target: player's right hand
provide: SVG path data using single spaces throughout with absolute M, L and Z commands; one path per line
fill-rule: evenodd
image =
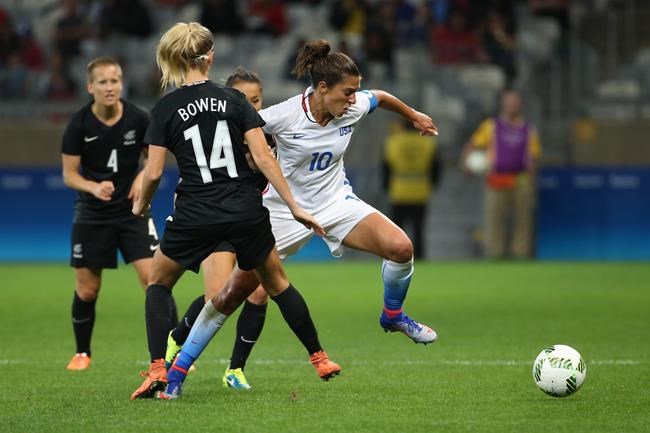
M 133 202 L 132 210 L 132 214 L 136 216 L 143 216 L 145 212 L 150 206 L 146 204 L 140 199 L 137 199 L 139 200 Z
M 427 115 L 423 113 L 416 111 L 416 115 L 413 121 L 413 125 L 420 133 L 420 135 L 428 136 L 439 135 L 438 127 L 434 124 L 432 119 Z
M 110 201 L 115 190 L 114 186 L 112 181 L 103 181 L 96 184 L 92 192 L 95 197 L 100 200 L 105 201 Z
M 326 235 L 326 233 L 324 229 L 313 216 L 300 208 L 295 209 L 297 210 L 292 210 L 292 214 L 295 219 L 306 227 L 313 230 L 318 236 L 322 237 Z

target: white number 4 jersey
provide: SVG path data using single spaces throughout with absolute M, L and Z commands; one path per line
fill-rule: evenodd
M 299 206 L 309 212 L 315 212 L 328 206 L 348 184 L 345 174 L 343 158 L 357 122 L 376 108 L 378 99 L 369 91 L 356 92 L 356 103 L 349 107 L 343 116 L 333 119 L 325 126 L 321 126 L 314 120 L 309 107 L 309 95 L 314 92 L 310 86 L 303 94 L 295 96 L 285 101 L 262 110 L 259 113 L 266 123 L 264 131 L 274 136 L 277 147 L 279 165 Z M 263 198 L 266 206 L 275 210 L 284 203 L 271 185 Z

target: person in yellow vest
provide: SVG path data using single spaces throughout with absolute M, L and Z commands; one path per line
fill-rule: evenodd
M 436 150 L 437 144 L 434 137 L 419 135 L 418 131 L 413 131 L 409 123 L 395 125 L 396 132 L 389 136 L 385 144 L 384 154 L 383 173 L 384 188 L 388 190 L 389 198 L 392 209 L 392 220 L 403 229 L 405 224 L 411 224 L 413 231 L 414 256 L 419 259 L 424 257 L 423 232 L 428 199 L 440 176 L 440 165 Z
M 489 163 L 486 179 L 485 214 L 485 230 L 484 237 L 487 256 L 491 258 L 504 258 L 509 257 L 523 259 L 532 257 L 533 231 L 534 221 L 533 214 L 535 198 L 535 177 L 537 162 L 542 151 L 538 134 L 533 125 L 526 120 L 523 114 L 521 96 L 517 91 L 509 90 L 502 94 L 500 115 L 483 121 L 471 137 L 463 153 L 465 160 L 472 150 L 486 150 Z M 512 235 L 509 234 L 508 223 L 512 222 Z

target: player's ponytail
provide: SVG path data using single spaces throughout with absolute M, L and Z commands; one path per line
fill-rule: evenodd
M 177 23 L 162 36 L 157 48 L 156 60 L 162 74 L 160 87 L 165 88 L 171 85 L 179 87 L 183 85 L 187 72 L 191 69 L 199 69 L 203 72 L 207 71 L 209 54 L 213 49 L 213 39 L 212 34 L 207 28 L 196 22 Z
M 306 42 L 299 52 L 297 57 L 295 66 L 292 72 L 299 78 L 307 76 L 311 79 L 312 86 L 316 87 L 319 82 L 324 81 L 328 86 L 332 86 L 343 80 L 343 76 L 361 76 L 358 68 L 352 59 L 344 53 L 338 52 L 331 53 L 331 48 L 329 42 L 324 39 L 319 39 Z

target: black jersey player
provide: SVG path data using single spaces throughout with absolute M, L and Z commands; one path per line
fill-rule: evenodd
M 147 112 L 120 98 L 122 89 L 122 69 L 116 60 L 101 56 L 87 65 L 87 89 L 93 100 L 76 113 L 65 130 L 62 142 L 63 179 L 66 185 L 78 191 L 75 207 L 71 240 L 71 266 L 75 267 L 76 285 L 72 308 L 72 319 L 77 348 L 77 352 L 68 365 L 68 370 L 83 370 L 90 366 L 90 343 L 95 317 L 95 304 L 101 285 L 102 269 L 117 267 L 117 250 L 119 249 L 126 263 L 133 263 L 142 286 L 146 287 L 153 254 L 158 245 L 158 239 L 153 221 L 150 216 L 136 217 L 131 213 L 132 201 L 139 197 L 141 189 L 140 160 L 147 147 L 142 142 L 150 119 Z
M 176 158 L 182 180 L 177 187 L 176 207 L 173 216 L 168 219 L 161 245 L 154 255 L 145 304 L 148 341 L 151 363 L 141 386 L 131 395 L 131 399 L 152 397 L 168 383 L 164 360 L 167 333 L 170 325 L 171 289 L 186 269 L 197 271 L 202 261 L 211 254 L 219 243 L 227 241 L 235 248 L 239 268 L 252 271 L 278 305 L 288 323 L 308 351 L 319 375 L 326 380 L 339 372 L 341 367 L 329 360 L 322 348 L 305 302 L 297 291 L 288 281 L 276 250 L 267 209 L 263 207 L 260 193 L 254 182 L 254 173 L 247 163 L 245 154 L 249 149 L 256 165 L 274 186 L 291 211 L 294 218 L 321 235 L 325 233 L 320 225 L 297 205 L 275 160 L 269 153 L 261 127 L 264 122 L 240 91 L 219 86 L 208 79 L 208 72 L 214 57 L 212 33 L 198 23 L 178 23 L 163 35 L 157 48 L 157 62 L 162 70 L 162 85 L 175 84 L 178 88 L 162 98 L 152 110 L 152 120 L 144 141 L 150 144 L 149 157 L 144 172 L 141 197 L 134 203 L 133 214 L 140 215 L 147 209 L 160 179 L 168 149 Z M 230 314 L 251 294 L 230 280 L 220 294 L 204 306 L 181 353 L 170 370 L 170 388 L 158 396 L 178 397 L 184 369 L 190 366 Z
M 223 243 L 207 258 L 201 264 L 205 289 L 204 294 L 196 298 L 168 337 L 165 358 L 166 365 L 170 366 L 186 340 L 192 326 L 206 302 L 218 293 L 224 286 L 236 264 L 236 256 L 231 245 Z M 243 306 L 237 321 L 237 336 L 231 359 L 231 363 L 223 377 L 224 386 L 229 386 L 238 389 L 250 389 L 243 373 L 243 365 L 240 360 L 245 359 L 248 355 L 259 335 L 265 321 L 268 297 L 263 288 L 259 287 L 256 291 L 248 297 Z M 261 110 L 263 103 L 263 90 L 262 83 L 257 74 L 239 66 L 226 80 L 225 85 L 241 91 L 256 111 Z M 255 182 L 261 193 L 267 189 L 268 181 L 260 171 L 255 174 Z M 266 134 L 267 143 L 274 157 L 275 144 L 272 136 Z M 250 165 L 255 166 L 249 152 L 245 154 Z

